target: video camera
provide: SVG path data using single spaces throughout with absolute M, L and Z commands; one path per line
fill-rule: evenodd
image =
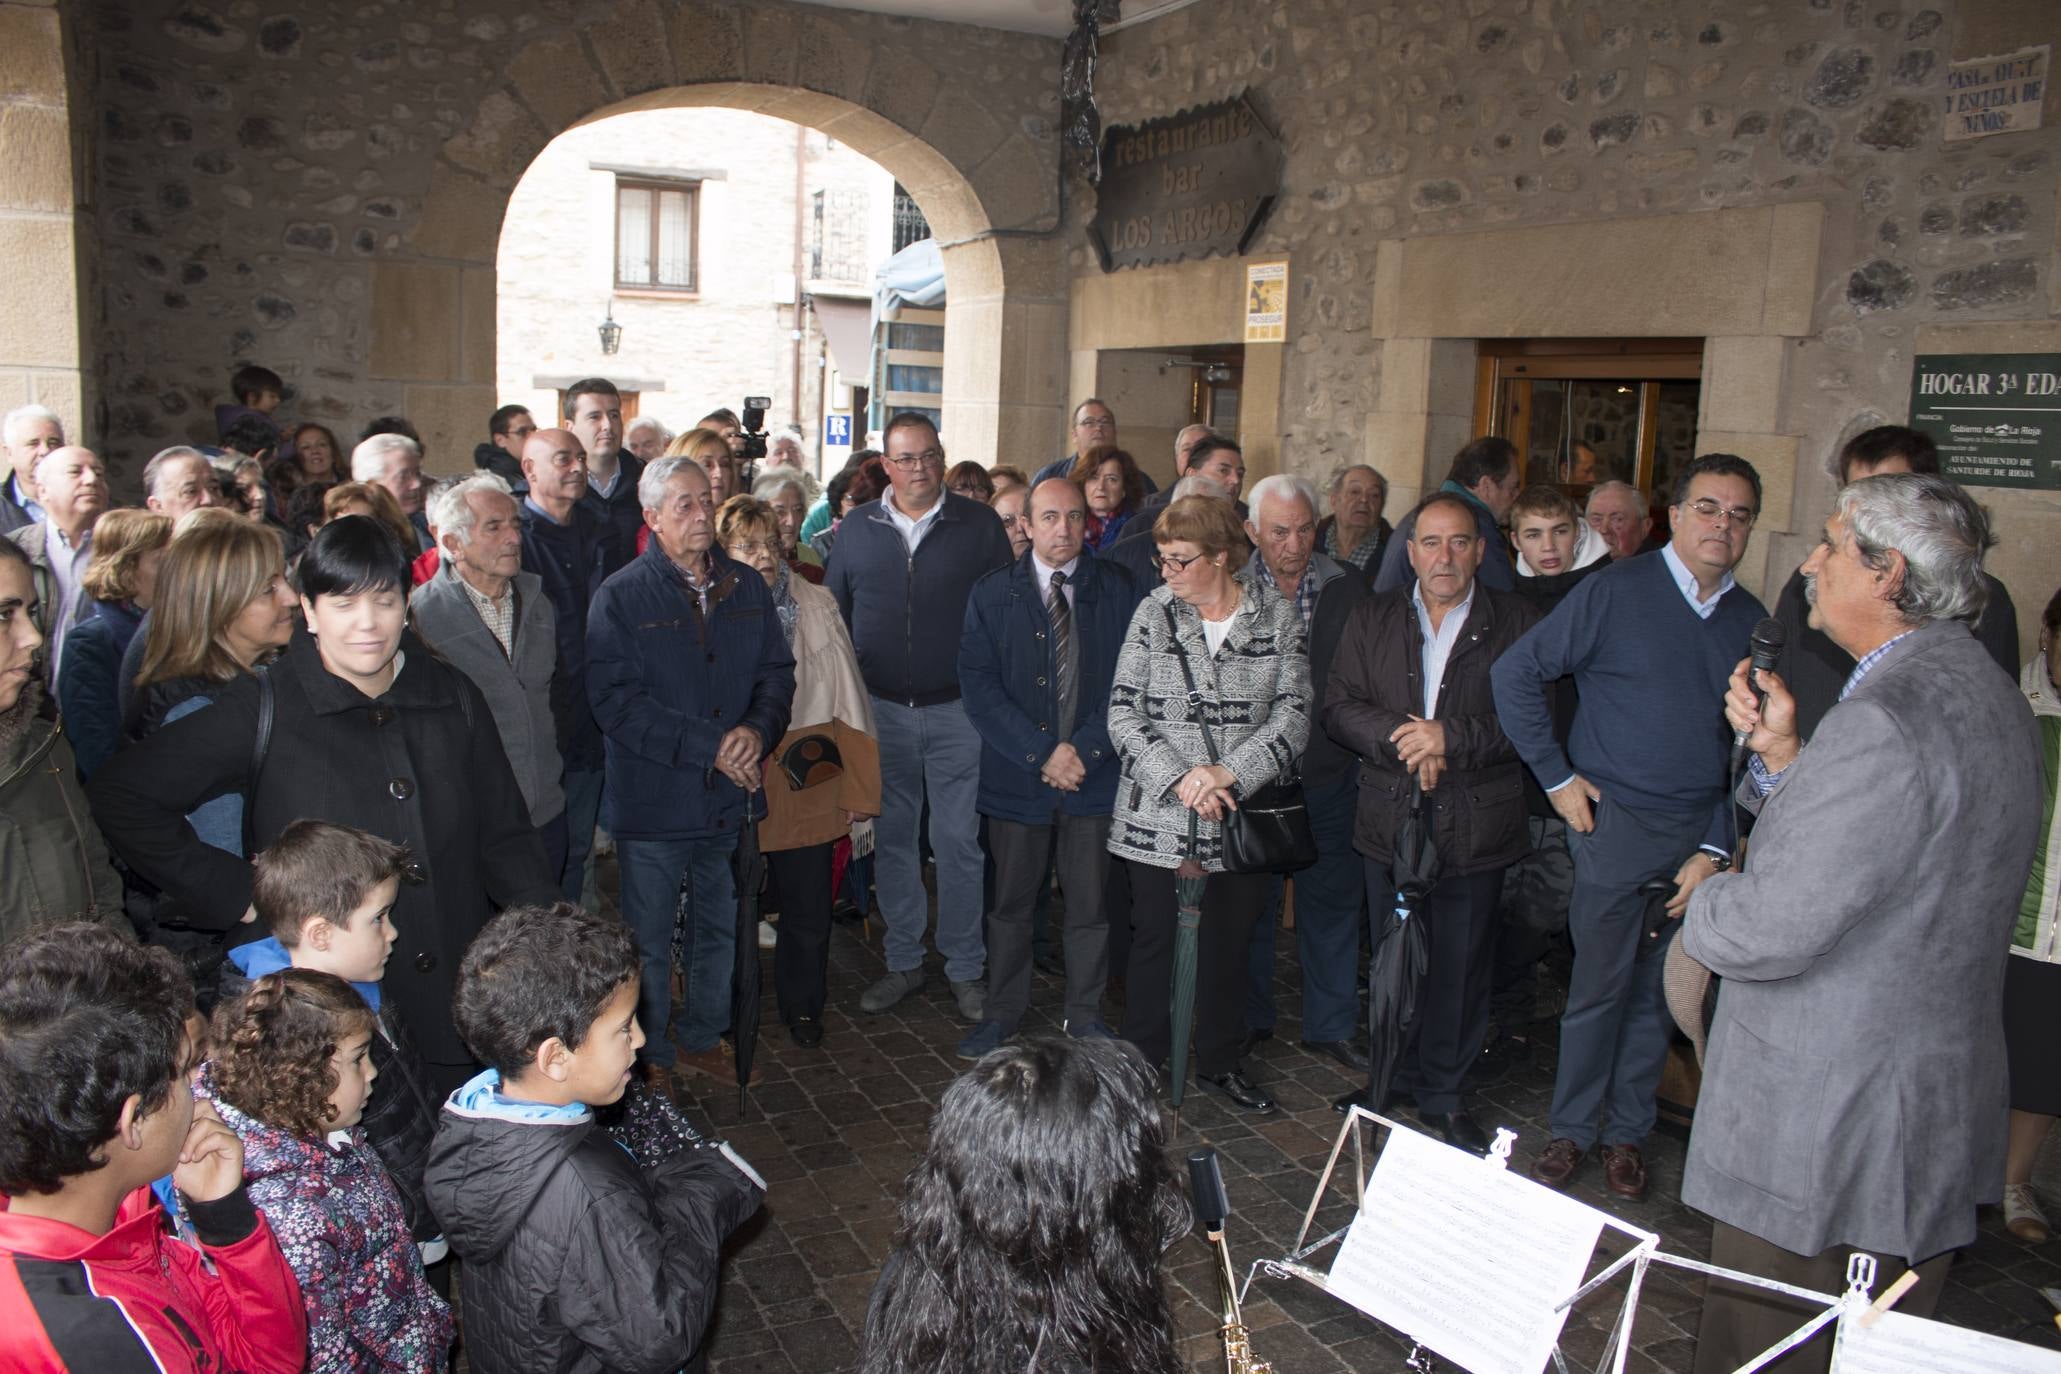
M 746 396 L 741 409 L 740 433 L 745 445 L 739 458 L 747 462 L 763 459 L 767 454 L 767 444 L 764 424 L 766 411 L 771 407 L 771 398 L 762 396 Z

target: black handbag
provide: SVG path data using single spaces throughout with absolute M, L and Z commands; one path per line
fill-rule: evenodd
M 1318 854 L 1298 769 L 1292 764 L 1287 772 L 1240 799 L 1236 810 L 1227 811 L 1220 825 L 1222 866 L 1226 872 L 1244 874 L 1294 871 L 1315 864 Z M 1185 647 L 1181 644 L 1171 608 L 1166 609 L 1171 641 L 1182 667 L 1190 707 L 1201 730 L 1210 764 L 1221 762 Z

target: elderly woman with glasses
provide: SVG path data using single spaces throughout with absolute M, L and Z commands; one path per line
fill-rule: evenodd
M 1108 849 L 1129 863 L 1134 927 L 1123 1034 L 1157 1062 L 1168 1056 L 1176 867 L 1191 852 L 1209 872 L 1203 898 L 1197 981 L 1196 1057 L 1199 1080 L 1246 1111 L 1264 1115 L 1277 1109 L 1274 1101 L 1247 1079 L 1239 1062 L 1247 946 L 1253 921 L 1266 904 L 1268 874 L 1227 873 L 1222 859 L 1222 821 L 1241 799 L 1292 770 L 1308 741 L 1310 685 L 1304 633 L 1298 611 L 1264 579 L 1236 579 L 1249 551 L 1235 509 L 1228 500 L 1191 495 L 1172 502 L 1152 529 L 1163 584 L 1139 604 L 1118 659 L 1107 724 L 1123 764 Z
M 766 582 L 797 670 L 788 732 L 765 756 L 766 815 L 757 832 L 780 902 L 774 980 L 781 1014 L 795 1043 L 806 1050 L 822 1043 L 833 888 L 833 852 L 839 838 L 861 839 L 880 809 L 879 757 L 870 697 L 860 675 L 852 642 L 833 595 L 803 578 L 780 555 L 779 518 L 766 501 L 740 495 L 725 502 L 716 515 L 716 534 L 726 556 L 758 572 Z

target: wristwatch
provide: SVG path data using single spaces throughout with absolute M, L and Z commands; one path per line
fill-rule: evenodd
M 1730 856 L 1721 854 L 1708 849 L 1703 849 L 1698 851 L 1712 863 L 1714 872 L 1725 872 L 1732 868 L 1733 862 Z

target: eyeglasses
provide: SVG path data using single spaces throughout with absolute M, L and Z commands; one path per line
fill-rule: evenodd
M 1170 554 L 1157 554 L 1152 561 L 1165 578 L 1185 571 L 1190 565 L 1206 556 L 1200 553 L 1184 559 Z
M 945 456 L 941 450 L 932 449 L 917 455 L 898 455 L 884 458 L 884 463 L 905 471 L 920 466 L 942 465 Z
M 1107 429 L 1113 430 L 1116 426 L 1113 417 L 1104 416 L 1084 418 L 1076 422 L 1076 428 Z
M 726 550 L 734 556 L 743 557 L 775 551 L 772 544 L 756 540 L 733 542 L 726 545 Z
M 1715 525 L 1722 519 L 1743 529 L 1750 529 L 1756 519 L 1756 511 L 1745 507 L 1725 507 L 1712 498 L 1704 498 L 1688 503 L 1689 507 L 1703 522 Z

